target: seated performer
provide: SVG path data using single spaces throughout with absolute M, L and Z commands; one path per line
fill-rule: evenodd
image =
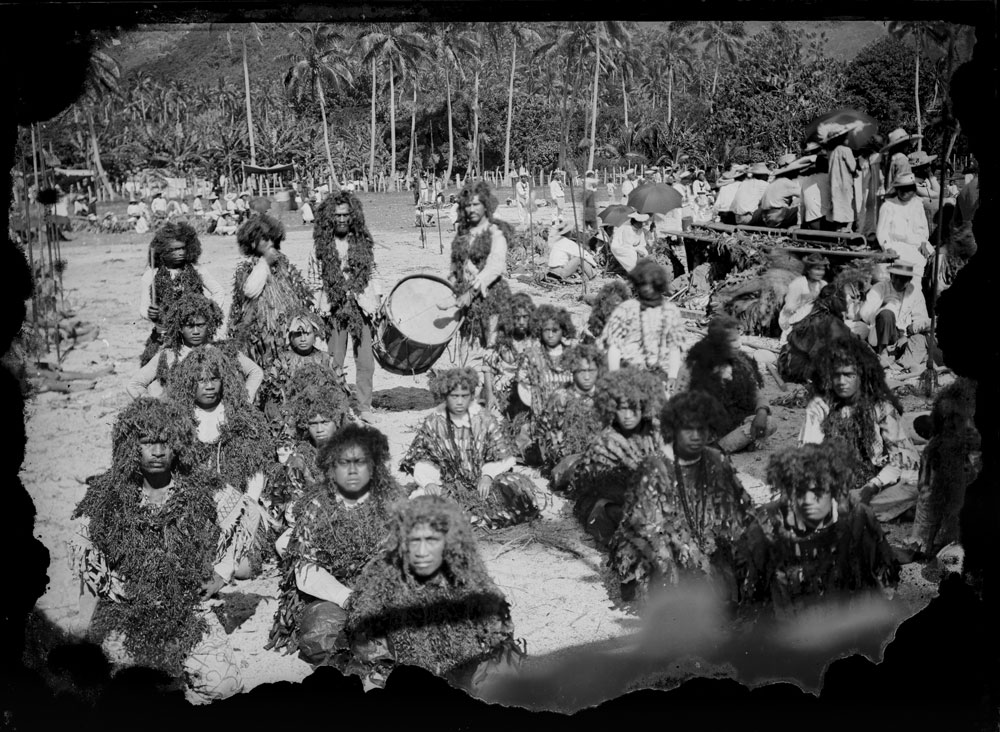
M 759 509 L 760 522 L 750 527 L 745 538 L 748 547 L 745 584 L 745 609 L 762 605 L 779 618 L 788 617 L 820 600 L 827 601 L 894 588 L 898 581 L 899 566 L 880 526 L 867 505 L 859 504 L 847 509 L 843 501 L 845 488 L 857 482 L 853 472 L 850 447 L 838 439 L 821 444 L 786 448 L 770 457 L 767 473 L 768 482 L 782 498 Z
M 355 420 L 349 402 L 342 391 L 317 378 L 317 382 L 291 392 L 281 411 L 285 420 L 294 430 L 294 440 L 285 441 L 278 449 L 278 460 L 269 467 L 267 478 L 267 491 L 263 501 L 276 521 L 290 527 L 294 522 L 293 506 L 295 502 L 309 486 L 321 480 L 322 475 L 317 466 L 318 450 L 338 431 Z M 285 533 L 277 546 L 279 553 L 283 551 L 290 535 Z
M 509 606 L 501 590 L 494 584 L 478 551 L 471 526 L 460 505 L 442 496 L 422 496 L 396 504 L 387 542 L 378 554 L 370 561 L 356 581 L 347 606 L 346 634 L 356 654 L 366 662 L 387 647 L 395 662 L 420 666 L 465 688 L 482 680 L 490 667 L 498 663 L 517 662 L 524 652 L 515 640 Z
M 911 560 L 928 559 L 950 543 L 959 541 L 959 513 L 964 503 L 966 489 L 977 477 L 981 464 L 981 438 L 974 422 L 976 402 L 976 382 L 966 378 L 960 378 L 937 393 L 929 421 L 930 440 L 923 451 L 920 462 L 916 515 L 908 541 Z
M 189 457 L 195 429 L 190 414 L 170 403 L 142 397 L 126 406 L 116 419 L 113 431 L 112 467 L 89 481 L 87 491 L 72 517 L 82 519 L 72 546 L 75 568 L 80 572 L 82 588 L 81 609 L 92 608 L 88 634 L 92 641 L 100 644 L 114 666 L 141 666 L 160 669 L 187 682 L 192 702 L 225 698 L 242 690 L 241 674 L 218 619 L 201 601 L 207 599 L 220 575 L 229 573 L 227 566 L 214 566 L 220 533 L 213 493 L 223 487 L 216 476 L 191 471 Z
M 860 309 L 861 318 L 871 326 L 868 335 L 868 343 L 876 348 L 882 367 L 888 367 L 895 364 L 907 372 L 924 368 L 927 362 L 928 349 L 935 346 L 929 335 L 930 322 L 925 299 L 911 265 L 895 263 L 888 267 L 889 281 L 880 281 L 870 288 Z
M 629 600 L 645 596 L 657 585 L 675 585 L 684 577 L 711 576 L 726 600 L 738 603 L 740 580 L 738 543 L 747 525 L 752 522 L 752 499 L 739 482 L 731 464 L 723 452 L 709 446 L 726 418 L 718 401 L 705 392 L 691 391 L 672 396 L 663 412 L 660 424 L 666 444 L 661 454 L 649 457 L 632 476 L 623 508 L 623 517 L 610 543 L 610 562 L 621 582 L 622 599 Z
M 575 337 L 576 330 L 568 310 L 546 304 L 538 307 L 532 317 L 531 332 L 536 341 L 529 346 L 522 355 L 516 374 L 517 391 L 521 401 L 530 407 L 543 401 L 548 393 L 570 382 L 571 376 L 569 372 L 563 369 L 559 361 L 565 345 Z
M 628 365 L 656 372 L 669 393 L 677 377 L 681 363 L 681 349 L 684 327 L 679 309 L 664 297 L 669 285 L 667 270 L 653 259 L 642 259 L 629 275 L 637 294 L 637 298 L 626 300 L 616 307 L 605 325 L 601 338 L 602 346 L 606 349 L 609 370 L 614 371 Z
M 603 370 L 604 354 L 595 344 L 577 344 L 565 350 L 561 358 L 561 367 L 572 375 L 572 382 L 549 393 L 534 414 L 532 421 L 532 436 L 540 451 L 545 472 L 552 472 L 557 488 L 564 487 L 559 485 L 559 477 L 569 477 L 572 467 L 582 454 L 588 442 L 602 427 L 594 407 L 597 381 Z M 555 470 L 556 466 L 561 464 L 561 469 Z
M 850 504 L 870 503 L 880 521 L 891 520 L 916 504 L 916 488 L 901 480 L 904 470 L 916 469 L 918 462 L 917 453 L 901 424 L 902 405 L 885 383 L 884 374 L 874 354 L 864 342 L 854 336 L 830 342 L 818 351 L 812 382 L 814 396 L 807 406 L 804 423 L 799 435 L 799 444 L 821 443 L 832 437 L 841 437 L 852 448 L 854 457 L 860 465 L 856 470 L 857 483 L 849 487 Z
M 187 223 L 166 223 L 157 230 L 150 244 L 152 267 L 147 267 L 142 276 L 139 309 L 140 318 L 151 321 L 154 325 L 140 360 L 140 365 L 145 365 L 163 344 L 161 325 L 166 322 L 166 318 L 173 303 L 182 294 L 189 291 L 201 293 L 213 300 L 220 309 L 224 307 L 225 291 L 215 278 L 210 275 L 204 266 L 198 264 L 202 248 L 195 229 Z
M 312 296 L 301 273 L 280 250 L 280 245 L 286 234 L 280 222 L 268 215 L 259 215 L 244 221 L 236 237 L 241 252 L 246 258 L 237 266 L 234 276 L 234 286 L 228 326 L 229 337 L 239 349 L 244 352 L 267 372 L 283 351 L 287 336 L 290 314 L 308 310 L 312 301 Z
M 387 536 L 391 504 L 404 496 L 388 469 L 389 447 L 386 437 L 374 427 L 349 424 L 331 436 L 320 449 L 317 464 L 323 479 L 309 487 L 293 508 L 294 518 L 283 560 L 284 573 L 279 604 L 267 647 L 278 650 L 299 651 L 304 660 L 315 665 L 321 665 L 347 646 L 341 633 L 346 617 L 345 609 L 355 581 Z
M 741 350 L 740 327 L 736 319 L 728 315 L 717 315 L 710 321 L 706 336 L 692 347 L 686 359 L 687 384 L 682 375 L 677 384 L 677 391 L 696 390 L 707 392 L 721 403 L 724 416 L 718 447 L 726 453 L 734 453 L 757 445 L 777 430 L 776 422 L 769 419 L 770 408 L 763 392 L 763 380 L 756 362 Z
M 467 367 L 443 371 L 430 379 L 429 387 L 439 406 L 423 421 L 400 466 L 400 470 L 413 476 L 421 493 L 446 495 L 458 501 L 469 514 L 473 523 L 495 528 L 520 523 L 538 516 L 538 509 L 534 501 L 534 486 L 526 476 L 511 472 L 515 462 L 509 438 L 499 422 L 473 399 L 479 381 L 475 370 Z
M 291 381 L 303 367 L 310 367 L 310 372 L 316 374 L 318 379 L 341 392 L 346 400 L 351 397 L 342 370 L 330 354 L 315 347 L 317 336 L 323 333 L 323 325 L 320 316 L 303 309 L 296 314 L 290 314 L 286 347 L 268 370 L 260 401 L 264 412 L 273 425 L 280 425 L 283 406 L 289 397 L 288 390 Z
M 241 380 L 232 360 L 218 347 L 208 344 L 194 349 L 173 369 L 166 397 L 195 418 L 197 438 L 190 451 L 190 459 L 197 467 L 220 476 L 225 486 L 225 495 L 220 500 L 221 526 L 228 540 L 223 549 L 233 562 L 233 572 L 224 580 L 249 578 L 258 574 L 263 562 L 271 553 L 270 533 L 272 522 L 260 500 L 266 483 L 265 476 L 268 466 L 275 458 L 275 447 L 263 415 L 249 403 Z
M 128 382 L 125 390 L 132 399 L 147 395 L 157 397 L 163 393 L 173 367 L 187 356 L 193 348 L 212 342 L 222 322 L 223 314 L 218 305 L 198 292 L 185 292 L 175 300 L 166 319 L 161 340 L 163 346 L 158 355 L 148 361 Z M 245 385 L 249 400 L 253 401 L 264 377 L 262 369 L 243 354 L 234 351 L 233 355 L 245 380 Z M 223 348 L 225 344 L 216 344 Z
M 605 428 L 592 437 L 572 473 L 570 495 L 574 502 L 574 513 L 583 524 L 586 531 L 602 545 L 606 546 L 621 519 L 625 493 L 633 473 L 645 458 L 658 453 L 662 448 L 662 437 L 656 422 L 664 400 L 663 387 L 655 375 L 643 369 L 629 367 L 603 375 L 598 381 L 595 408 Z
M 600 340 L 605 324 L 618 305 L 635 296 L 632 288 L 628 283 L 619 279 L 614 279 L 605 284 L 593 297 L 592 301 L 588 300 L 592 306 L 582 338 L 582 342 L 594 343 Z
M 503 312 L 499 321 L 496 341 L 483 358 L 483 394 L 485 403 L 495 414 L 511 419 L 528 408 L 517 395 L 515 379 L 521 356 L 534 341 L 531 332 L 531 324 L 535 306 L 530 296 L 525 293 L 517 293 L 510 298 L 510 308 Z
M 818 350 L 826 344 L 838 338 L 852 337 L 852 330 L 845 322 L 846 299 L 841 288 L 834 284 L 830 284 L 823 287 L 817 298 L 811 305 L 810 313 L 792 326 L 786 341 L 781 347 L 777 362 L 780 377 L 787 382 L 802 384 L 809 383 Z

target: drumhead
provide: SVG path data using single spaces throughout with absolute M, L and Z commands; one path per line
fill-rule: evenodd
M 414 274 L 399 281 L 392 290 L 386 302 L 386 314 L 388 319 L 406 338 L 421 344 L 433 345 L 448 343 L 460 325 L 459 309 L 452 287 L 446 280 L 432 275 Z M 442 310 L 437 306 L 445 301 L 449 308 Z

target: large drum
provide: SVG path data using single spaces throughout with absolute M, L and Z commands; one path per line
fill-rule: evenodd
M 446 280 L 432 275 L 414 274 L 400 280 L 394 287 L 383 305 L 373 342 L 373 351 L 376 359 L 385 370 L 402 375 L 413 375 L 425 372 L 438 360 L 459 327 L 461 320 L 458 304 L 452 286 Z M 443 303 L 448 303 L 448 309 L 438 307 Z

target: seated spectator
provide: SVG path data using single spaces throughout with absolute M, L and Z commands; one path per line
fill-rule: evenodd
M 924 297 L 915 280 L 913 266 L 906 264 L 895 263 L 886 269 L 890 280 L 878 282 L 870 288 L 860 311 L 861 318 L 871 326 L 867 342 L 876 349 L 881 365 L 885 368 L 895 365 L 905 371 L 922 370 L 927 364 L 928 348 L 935 347 L 929 335 L 930 322 Z
M 597 271 L 597 263 L 592 253 L 565 235 L 573 231 L 573 225 L 558 218 L 549 230 L 548 275 L 559 280 L 564 280 L 580 273 L 589 280 L 595 278 Z
M 780 167 L 774 173 L 774 178 L 763 192 L 759 206 L 750 221 L 750 225 L 778 228 L 789 228 L 798 224 L 800 189 L 799 174 L 811 164 L 811 158 L 799 158 L 793 152 L 780 157 L 777 162 Z

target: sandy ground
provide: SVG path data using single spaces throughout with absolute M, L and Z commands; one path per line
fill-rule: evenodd
M 137 366 L 149 325 L 137 318 L 138 282 L 146 261 L 148 235 L 75 235 L 61 247 L 68 264 L 64 277 L 67 298 L 76 306 L 79 318 L 99 324 L 100 337 L 71 351 L 62 363 L 66 370 L 93 371 L 113 364 L 114 374 L 100 378 L 92 390 L 68 394 L 43 393 L 26 405 L 28 440 L 22 478 L 37 508 L 36 535 L 50 551 L 49 583 L 36 608 L 60 628 L 78 635 L 87 622 L 78 609 L 79 582 L 70 574 L 66 542 L 72 530 L 70 514 L 85 492 L 84 478 L 106 469 L 110 460 L 110 430 L 117 411 L 129 401 L 123 384 Z M 503 540 L 485 538 L 480 547 L 493 575 L 510 600 L 517 634 L 526 640 L 529 654 L 545 654 L 577 644 L 612 638 L 633 632 L 641 622 L 634 611 L 622 605 L 600 554 L 578 526 L 561 499 L 553 497 L 533 531 Z M 428 230 L 425 246 L 414 223 L 410 195 L 361 196 L 375 241 L 379 277 L 386 292 L 405 275 L 419 272 L 446 275 L 451 234 L 444 229 L 442 254 L 436 229 Z M 273 569 L 255 580 L 238 583 L 224 591 L 263 594 L 255 614 L 230 635 L 248 687 L 279 680 L 301 680 L 310 668 L 297 658 L 263 650 L 277 601 L 277 574 Z M 775 406 L 773 412 L 780 428 L 763 451 L 736 456 L 734 462 L 758 503 L 769 499 L 763 480 L 767 457 L 775 448 L 794 441 L 801 422 L 802 411 Z M 394 466 L 398 463 L 425 411 L 375 412 L 375 423 L 389 438 Z M 219 281 L 229 283 L 239 257 L 234 237 L 204 236 L 202 262 Z M 528 290 L 537 300 L 567 307 L 580 327 L 590 311 L 580 299 L 580 286 L 541 290 L 511 278 L 512 290 Z M 897 596 L 910 615 L 923 607 L 936 592 L 936 585 L 922 578 L 919 565 L 908 565 Z M 311 231 L 287 211 L 283 216 L 290 231 L 282 249 L 303 270 L 312 244 Z M 400 386 L 426 388 L 426 377 L 397 376 L 377 370 L 375 392 Z M 904 401 L 908 411 L 929 408 L 926 399 L 908 396 Z M 516 224 L 517 211 L 502 204 L 497 215 Z M 780 394 L 774 379 L 767 378 L 767 393 L 772 399 Z M 908 524 L 888 526 L 892 536 L 903 536 Z M 552 210 L 540 209 L 535 221 L 552 219 Z M 353 382 L 353 363 L 348 358 L 348 374 Z

